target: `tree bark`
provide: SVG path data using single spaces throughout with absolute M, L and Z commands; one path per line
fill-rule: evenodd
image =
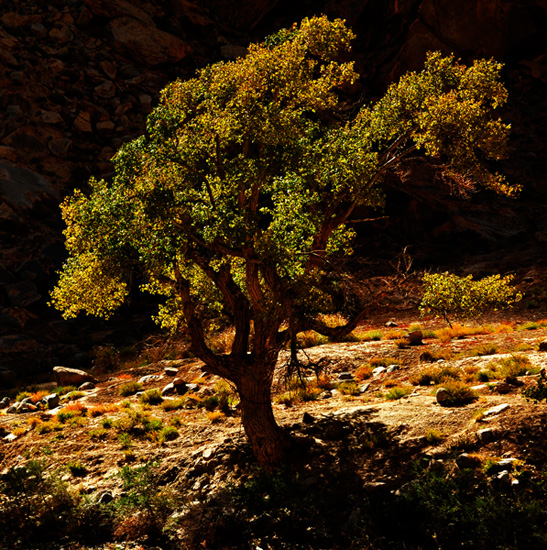
M 261 466 L 268 470 L 273 470 L 285 460 L 290 444 L 290 437 L 277 425 L 273 412 L 271 398 L 271 377 L 262 369 L 256 368 L 258 376 L 253 376 L 253 373 L 247 372 L 243 373 L 237 386 L 241 402 L 242 423 L 253 450 L 254 455 Z

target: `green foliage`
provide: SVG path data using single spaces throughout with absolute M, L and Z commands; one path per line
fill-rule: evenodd
M 408 387 L 400 386 L 396 386 L 390 389 L 383 395 L 386 399 L 391 401 L 394 400 L 398 400 L 409 395 L 412 391 L 412 388 Z
M 443 405 L 450 406 L 457 406 L 470 403 L 476 400 L 478 396 L 467 384 L 459 380 L 450 380 L 442 383 L 442 388 L 446 390 L 448 394 L 446 398 L 443 401 Z
M 524 388 L 522 391 L 523 396 L 528 400 L 532 400 L 536 403 L 540 403 L 543 399 L 547 401 L 547 380 L 546 373 L 545 369 L 541 369 L 539 377 L 536 384 Z
M 166 488 L 160 487 L 157 474 L 158 463 L 148 463 L 134 467 L 124 466 L 119 470 L 118 475 L 122 482 L 123 493 L 121 497 L 113 502 L 113 510 L 119 524 L 116 531 L 119 536 L 132 540 L 147 536 L 152 538 L 161 536 L 165 530 L 168 518 L 175 508 L 177 502 L 172 493 Z
M 354 35 L 341 20 L 330 21 L 325 16 L 308 18 L 260 44 L 251 44 L 245 57 L 204 67 L 193 79 L 173 81 L 162 90 L 159 104 L 148 117 L 146 134 L 122 146 L 114 157 L 115 175 L 111 182 L 89 180 L 89 191 L 77 191 L 62 203 L 68 257 L 50 301 L 68 319 L 82 312 L 106 318 L 123 303 L 133 280 L 141 280 L 144 291 L 163 297 L 156 321 L 171 331 L 185 325 L 192 342 L 190 351 L 205 362 L 209 372 L 234 381 L 240 389 L 250 387 L 241 380 L 249 378 L 271 386 L 278 352 L 300 332 L 313 330 L 324 335 L 343 337 L 343 327 L 327 327 L 318 315 L 333 311 L 341 290 L 332 271 L 341 256 L 350 253 L 354 232 L 346 222 L 357 208 L 380 209 L 384 206 L 383 178 L 396 182 L 411 157 L 422 155 L 458 191 L 465 194 L 479 184 L 509 196 L 517 190 L 486 169 L 484 164 L 503 157 L 509 126 L 494 117 L 494 111 L 507 100 L 507 92 L 499 80 L 501 65 L 492 60 L 478 60 L 468 67 L 438 53 L 429 53 L 422 71 L 405 74 L 377 103 L 363 105 L 354 116 L 348 116 L 346 92 L 358 77 L 351 62 L 346 61 Z M 233 320 L 235 332 L 229 355 L 209 348 L 205 333 L 212 320 L 222 315 Z M 242 399 L 244 425 L 253 419 L 253 397 Z M 357 312 L 346 327 L 349 332 L 360 319 Z
M 145 404 L 154 405 L 158 405 L 163 402 L 163 398 L 160 389 L 155 388 L 144 391 L 140 396 L 139 399 L 141 403 Z
M 142 385 L 135 381 L 130 381 L 120 386 L 118 393 L 121 396 L 126 397 L 134 394 L 142 390 Z
M 472 275 L 462 277 L 446 272 L 442 274 L 425 274 L 423 278 L 424 291 L 420 309 L 422 314 L 431 312 L 448 320 L 449 315 L 469 318 L 478 316 L 489 310 L 494 310 L 510 307 L 515 303 L 522 299 L 522 294 L 510 284 L 514 277 L 511 275 L 503 277 L 495 275 L 475 281 Z

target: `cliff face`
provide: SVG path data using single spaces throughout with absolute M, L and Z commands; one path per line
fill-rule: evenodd
M 109 160 L 121 143 L 144 132 L 145 121 L 163 86 L 173 78 L 190 76 L 198 66 L 243 54 L 248 43 L 306 16 L 323 13 L 345 19 L 358 35 L 354 51 L 365 97 L 378 97 L 393 78 L 422 65 L 426 50 L 439 49 L 468 61 L 479 56 L 493 57 L 506 63 L 505 78 L 512 99 L 502 116 L 513 124 L 512 154 L 502 167 L 509 178 L 524 184 L 525 192 L 519 203 L 498 202 L 494 211 L 478 198 L 464 205 L 438 190 L 428 173 L 409 181 L 414 199 L 410 200 L 403 190 L 394 194 L 389 213 L 397 220 L 379 227 L 391 246 L 419 243 L 424 262 L 428 260 L 425 250 L 439 251 L 443 243 L 457 244 L 467 253 L 479 242 L 486 253 L 506 244 L 525 243 L 528 250 L 538 250 L 547 239 L 547 212 L 542 205 L 547 192 L 545 157 L 547 62 L 547 0 L 466 0 L 456 3 L 446 0 L 333 1 L 243 0 L 168 0 L 70 0 L 3 0 L 0 32 L 0 365 L 18 370 L 49 366 L 74 353 L 74 330 L 85 330 L 77 323 L 70 330 L 45 304 L 64 255 L 58 204 L 74 187 L 84 187 L 90 175 L 107 176 L 113 171 Z

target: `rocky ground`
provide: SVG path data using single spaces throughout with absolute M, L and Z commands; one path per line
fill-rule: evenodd
M 409 320 L 395 319 L 396 327 L 386 328 L 383 323 L 359 328 L 362 334 L 382 333 L 382 340 L 318 345 L 300 352 L 303 363 L 324 365 L 321 387 L 310 401 L 296 400 L 297 387 L 289 394 L 281 376 L 276 384 L 274 410 L 278 422 L 291 432 L 298 444 L 291 468 L 312 494 L 328 472 L 335 476 L 344 471 L 345 481 L 367 495 L 394 495 L 408 484 L 416 464 L 425 465 L 427 471 L 471 468 L 488 472 L 488 483 L 505 485 L 507 491 L 516 491 L 528 480 L 538 478 L 545 465 L 544 436 L 547 405 L 525 400 L 521 390 L 536 384 L 539 370 L 547 366 L 547 355 L 539 345 L 547 339 L 547 324 L 539 322 L 541 311 L 532 315 L 528 312 L 493 319 L 487 332 L 446 339 L 428 337 L 443 326 L 433 320 L 422 322 L 423 344 L 407 346 L 401 336 L 409 332 Z M 50 471 L 56 470 L 73 489 L 93 502 L 115 501 L 124 493 L 119 472 L 125 466 L 136 468 L 154 462 L 158 486 L 185 498 L 173 513 L 178 522 L 171 536 L 187 542 L 189 548 L 248 548 L 219 542 L 219 519 L 207 520 L 207 510 L 218 510 L 218 499 L 225 498 L 227 487 L 243 486 L 258 476 L 233 400 L 221 411 L 214 405 L 197 408 L 196 404 L 228 390 L 203 372 L 201 362 L 191 359 L 170 359 L 127 368 L 102 376 L 92 389 L 84 390 L 67 406 L 65 402 L 55 409 L 15 414 L 3 410 L 0 419 L 0 451 L 4 480 L 9 472 L 34 460 L 44 461 Z M 436 395 L 439 385 L 418 385 L 418 378 L 426 369 L 449 367 L 467 374 L 468 385 L 476 388 L 476 400 L 457 406 L 443 406 Z M 120 396 L 120 388 L 132 381 L 141 381 L 141 390 L 164 389 L 175 377 L 188 383 L 185 405 L 171 411 L 165 404 L 180 401 L 181 396 L 164 391 L 162 403 L 143 405 L 140 395 Z M 509 357 L 526 357 L 529 361 L 526 372 L 514 379 L 492 379 L 487 385 L 476 379 L 476 374 Z M 117 531 L 118 540 L 150 541 L 128 519 Z M 369 377 L 357 381 L 350 395 L 340 383 L 360 376 L 363 364 L 375 369 Z M 177 430 L 163 439 L 142 420 L 173 427 Z M 399 399 L 389 399 L 387 393 L 397 387 L 409 392 Z M 58 412 L 71 409 L 85 414 L 62 418 Z M 267 537 L 269 548 L 284 548 Z M 202 521 L 212 521 L 210 531 L 203 528 Z M 312 370 L 304 371 L 313 387 Z M 355 505 L 347 502 L 349 516 Z M 286 358 L 280 358 L 280 374 Z M 53 423 L 51 431 L 42 428 Z M 258 536 L 259 526 L 251 534 Z

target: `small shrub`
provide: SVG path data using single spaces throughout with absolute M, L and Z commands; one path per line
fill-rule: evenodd
M 166 412 L 182 409 L 184 408 L 186 401 L 185 396 L 180 398 L 170 399 L 162 401 L 161 408 Z
M 546 371 L 545 369 L 541 369 L 539 377 L 536 384 L 526 387 L 522 391 L 522 395 L 528 400 L 532 400 L 537 403 L 543 400 L 547 400 L 547 384 Z
M 117 438 L 118 442 L 119 442 L 122 449 L 127 450 L 131 450 L 133 447 L 133 440 L 130 434 L 126 433 L 120 433 Z
M 477 399 L 477 394 L 465 383 L 459 380 L 452 380 L 442 384 L 442 386 L 448 393 L 446 400 L 442 403 L 448 406 L 455 406 L 467 404 Z
M 303 349 L 325 344 L 329 342 L 328 338 L 325 336 L 320 334 L 313 330 L 297 333 L 297 346 Z
M 166 426 L 162 428 L 159 434 L 158 439 L 160 443 L 167 441 L 171 441 L 175 439 L 179 436 L 179 433 L 175 426 Z
M 29 398 L 33 395 L 30 392 L 26 391 L 22 391 L 18 393 L 15 398 L 17 402 L 21 401 L 24 399 Z
M 105 440 L 108 436 L 108 430 L 104 428 L 99 428 L 97 429 L 89 430 L 88 433 L 88 437 L 92 440 Z
M 216 423 L 220 423 L 225 417 L 224 413 L 220 411 L 210 411 L 206 413 L 206 415 L 210 422 L 214 424 Z
M 398 381 L 396 379 L 390 378 L 388 378 L 383 381 L 383 386 L 387 388 L 391 388 L 396 386 L 398 385 Z
M 425 437 L 426 437 L 427 442 L 432 445 L 441 443 L 445 438 L 445 436 L 440 431 L 433 429 L 432 429 L 427 432 Z
M 31 402 L 35 404 L 39 402 L 50 393 L 46 390 L 40 390 L 35 392 L 30 396 L 31 398 Z
M 369 364 L 364 364 L 366 365 L 362 365 L 355 371 L 354 375 L 356 379 L 361 381 L 370 378 L 372 375 L 373 367 Z
M 361 336 L 359 337 L 361 341 L 365 342 L 370 341 L 378 341 L 382 340 L 383 336 L 382 332 L 377 330 L 373 330 L 367 332 Z
M 141 394 L 139 399 L 141 403 L 151 405 L 158 405 L 163 402 L 163 398 L 160 390 L 156 388 L 150 389 Z
M 360 395 L 360 390 L 359 386 L 356 382 L 350 381 L 340 382 L 336 389 L 342 394 L 345 395 L 355 396 Z
M 35 416 L 32 416 L 27 419 L 27 423 L 31 428 L 35 428 L 35 427 L 43 422 L 39 417 Z
M 408 387 L 399 386 L 395 386 L 388 391 L 384 394 L 384 398 L 388 400 L 398 400 L 412 393 L 412 388 Z
M 521 325 L 517 326 L 517 331 L 536 330 L 540 329 L 540 325 L 536 322 L 530 321 L 532 322 L 527 322 Z
M 56 421 L 52 420 L 50 421 L 45 421 L 40 424 L 36 425 L 35 430 L 36 433 L 41 434 L 50 433 L 50 432 L 63 430 L 64 426 L 60 423 Z
M 114 420 L 112 418 L 108 417 L 101 419 L 101 424 L 104 429 L 109 429 L 113 427 Z
M 328 375 L 322 374 L 317 377 L 316 383 L 317 387 L 323 390 L 329 390 L 334 388 L 332 380 Z
M 533 372 L 534 370 L 538 371 L 533 366 L 529 358 L 524 355 L 513 354 L 507 358 L 503 358 L 498 361 L 499 368 L 499 372 L 502 377 L 516 377 L 524 375 L 529 371 Z
M 84 464 L 80 461 L 76 461 L 72 461 L 67 463 L 67 467 L 72 475 L 75 477 L 82 477 L 86 475 L 87 473 L 87 469 Z
M 477 356 L 479 357 L 491 355 L 498 353 L 499 349 L 497 345 L 493 343 L 487 343 L 479 346 L 469 351 L 469 356 Z
M 67 400 L 71 401 L 76 400 L 84 396 L 86 394 L 85 393 L 81 391 L 76 390 L 68 393 L 64 396 Z
M 127 397 L 133 395 L 138 392 L 142 390 L 142 385 L 135 381 L 130 381 L 122 385 L 121 385 L 118 391 L 119 395 L 123 397 Z
M 52 390 L 52 393 L 55 393 L 61 397 L 73 391 L 75 391 L 78 389 L 74 386 L 58 386 Z

